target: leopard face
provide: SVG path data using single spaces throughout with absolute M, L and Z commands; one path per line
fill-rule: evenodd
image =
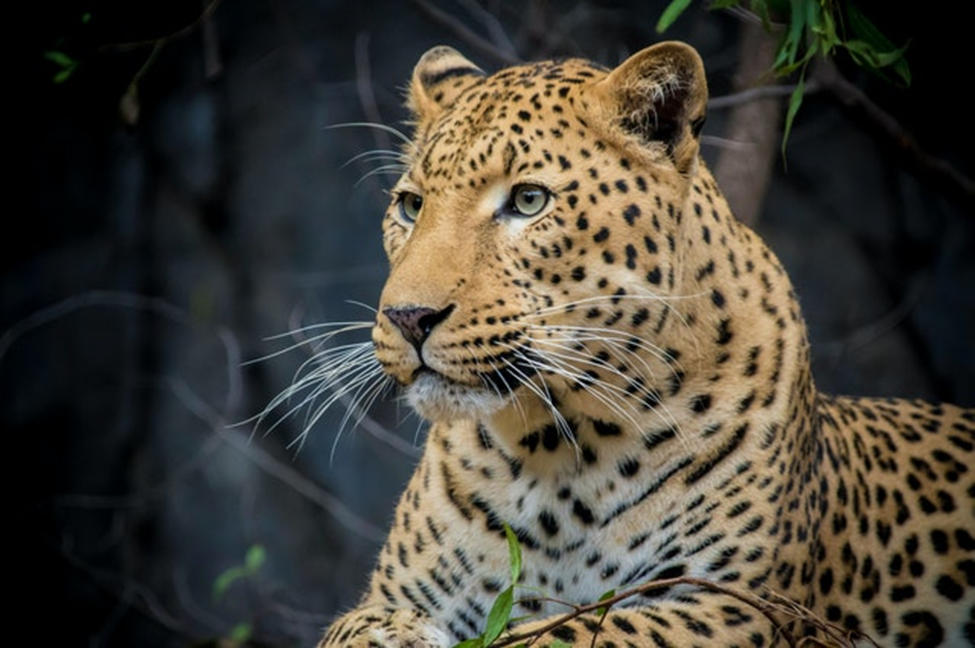
M 694 360 L 684 349 L 698 312 L 727 298 L 718 292 L 703 291 L 686 271 L 688 264 L 708 265 L 688 248 L 682 222 L 685 210 L 696 210 L 698 221 L 723 206 L 710 178 L 698 174 L 697 145 L 707 94 L 700 60 L 692 50 L 665 43 L 644 58 L 610 73 L 588 62 L 575 60 L 520 66 L 489 77 L 450 49 L 437 49 L 426 55 L 412 83 L 411 104 L 418 117 L 416 135 L 407 150 L 408 170 L 397 183 L 384 223 L 384 240 L 391 267 L 373 337 L 378 357 L 389 374 L 406 387 L 413 407 L 432 420 L 497 412 L 513 405 L 529 409 L 535 401 L 551 409 L 572 400 L 593 416 L 608 409 L 629 417 L 679 391 L 689 378 L 682 362 Z M 715 243 L 731 234 L 712 224 Z M 704 326 L 720 326 L 721 318 Z

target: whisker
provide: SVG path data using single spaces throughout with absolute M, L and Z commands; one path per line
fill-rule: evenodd
M 408 146 L 414 144 L 409 137 L 394 127 L 382 123 L 368 122 L 345 122 L 324 127 L 327 129 L 335 129 L 355 127 L 366 128 L 372 128 L 386 132 L 392 135 Z
M 560 337 L 529 338 L 541 360 L 552 365 L 553 372 L 586 387 L 593 396 L 622 416 L 636 429 L 642 427 L 637 423 L 640 413 L 631 400 L 635 397 L 648 400 L 653 404 L 646 407 L 665 424 L 674 428 L 686 443 L 688 438 L 682 433 L 679 423 L 663 402 L 659 394 L 646 385 L 652 383 L 653 371 L 645 359 L 625 346 L 619 347 L 620 340 L 612 341 L 601 335 L 596 335 L 593 330 L 582 327 L 566 327 L 578 331 L 585 331 L 588 335 L 575 335 Z M 634 368 L 639 381 L 628 375 L 606 360 L 591 355 L 589 350 L 576 348 L 583 341 L 599 341 L 606 345 L 615 358 L 631 366 L 636 362 L 639 366 Z M 626 381 L 628 388 L 597 380 L 579 368 L 584 367 L 605 371 Z M 670 357 L 651 347 L 663 361 Z M 548 327 L 533 327 L 548 332 Z M 557 333 L 561 327 L 551 326 Z M 646 373 L 640 371 L 641 366 Z

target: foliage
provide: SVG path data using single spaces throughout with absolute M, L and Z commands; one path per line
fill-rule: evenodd
M 904 55 L 909 44 L 897 47 L 850 0 L 714 0 L 708 5 L 711 10 L 745 7 L 759 16 L 768 31 L 773 31 L 773 19 L 781 19 L 784 24 L 773 67 L 774 73 L 782 77 L 798 72 L 798 79 L 790 98 L 783 138 L 783 152 L 795 117 L 802 103 L 808 65 L 816 56 L 833 57 L 839 51 L 845 51 L 858 66 L 893 83 L 909 85 L 911 80 L 910 70 Z M 691 0 L 672 0 L 662 13 L 656 28 L 660 34 L 670 27 L 691 4 Z
M 508 543 L 511 584 L 498 595 L 488 615 L 486 630 L 482 635 L 469 639 L 458 644 L 453 648 L 487 648 L 499 637 L 511 621 L 511 614 L 514 603 L 514 590 L 520 576 L 522 567 L 522 557 L 520 545 L 514 532 L 508 525 L 504 523 L 504 532 Z
M 53 77 L 54 84 L 61 84 L 70 79 L 77 69 L 80 63 L 77 59 L 69 55 L 61 49 L 54 49 L 43 52 L 44 58 L 55 65 L 57 69 Z M 90 12 L 84 12 L 80 18 L 80 22 L 85 25 L 90 24 L 92 16 Z
M 213 599 L 218 600 L 224 596 L 232 584 L 242 579 L 254 576 L 266 562 L 266 550 L 263 545 L 255 544 L 248 549 L 242 564 L 229 568 L 217 576 L 212 587 Z M 252 635 L 252 626 L 246 622 L 240 622 L 231 629 L 228 639 L 232 645 L 240 645 L 246 643 Z

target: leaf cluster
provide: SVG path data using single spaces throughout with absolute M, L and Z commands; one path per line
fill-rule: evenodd
M 911 74 L 905 55 L 909 42 L 898 48 L 882 32 L 851 0 L 714 0 L 708 4 L 710 10 L 741 8 L 747 9 L 759 16 L 768 32 L 775 31 L 775 25 L 782 25 L 782 34 L 777 49 L 772 72 L 781 77 L 798 73 L 798 79 L 790 98 L 783 138 L 783 151 L 805 91 L 805 76 L 809 63 L 818 56 L 834 58 L 838 51 L 845 51 L 858 66 L 895 84 L 906 86 L 911 83 Z M 656 28 L 660 34 L 670 27 L 691 4 L 691 0 L 672 0 L 660 16 Z

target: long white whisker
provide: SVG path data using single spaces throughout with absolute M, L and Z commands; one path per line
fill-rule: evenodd
M 324 127 L 327 129 L 335 129 L 355 127 L 368 128 L 374 128 L 389 133 L 407 145 L 411 145 L 412 141 L 409 137 L 397 129 L 386 124 L 370 122 L 345 122 Z

